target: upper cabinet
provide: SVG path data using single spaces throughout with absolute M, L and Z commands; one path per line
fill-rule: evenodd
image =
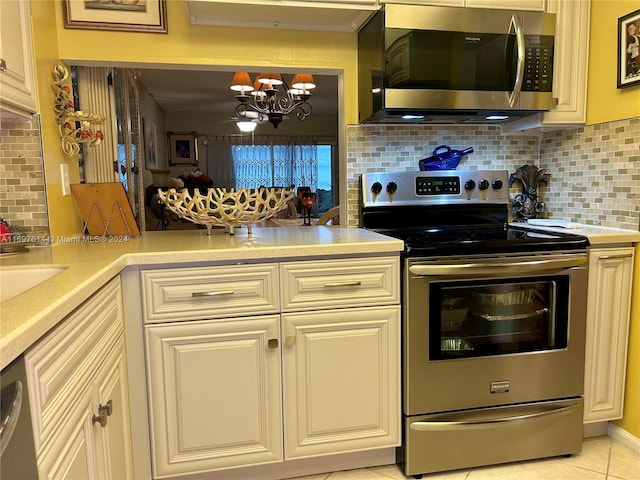
M 222 25 L 248 27 L 335 31 L 357 31 L 360 27 L 378 7 L 378 0 L 216 0 L 185 0 L 189 18 L 192 24 Z
M 545 11 L 545 0 L 379 0 L 379 4 L 390 3 L 396 3 L 420 5 L 445 6 L 456 7 L 485 8 L 491 8 L 515 10 Z
M 586 121 L 586 97 L 588 66 L 590 11 L 590 0 L 577 1 L 565 0 L 548 0 L 548 12 L 556 14 L 556 41 L 554 57 L 554 78 L 553 93 L 558 102 L 557 106 L 551 111 L 542 115 L 542 126 L 583 125 Z
M 37 111 L 37 107 L 34 74 L 30 4 L 28 0 L 0 1 L 0 83 L 2 87 L 0 91 L 0 118 L 27 118 Z

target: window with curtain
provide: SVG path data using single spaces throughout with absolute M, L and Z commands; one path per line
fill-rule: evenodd
M 237 188 L 256 188 L 260 186 L 310 186 L 314 192 L 318 184 L 318 155 L 316 145 L 274 142 L 269 144 L 253 145 L 233 145 L 231 150 Z
M 334 205 L 334 190 L 332 186 L 332 167 L 335 141 L 331 139 L 322 139 L 315 137 L 255 136 L 250 144 L 242 143 L 239 137 L 224 136 L 210 138 L 211 155 L 207 154 L 207 170 L 213 174 L 214 185 L 219 186 L 241 188 L 257 188 L 261 186 L 308 186 L 318 193 L 318 212 L 322 212 Z

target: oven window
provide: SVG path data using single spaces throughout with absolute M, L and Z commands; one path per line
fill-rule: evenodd
M 566 348 L 568 336 L 568 312 L 569 280 L 567 276 L 537 277 L 535 281 L 508 280 L 500 281 L 464 281 L 431 283 L 429 289 L 429 316 L 430 360 L 440 360 L 456 358 L 509 354 Z

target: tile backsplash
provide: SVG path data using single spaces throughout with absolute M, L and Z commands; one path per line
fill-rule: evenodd
M 448 145 L 453 149 L 461 150 L 473 146 L 474 152 L 462 160 L 457 169 L 505 169 L 512 173 L 520 166 L 531 163 L 551 173 L 550 184 L 539 189 L 546 206 L 545 216 L 575 221 L 580 223 L 638 230 L 640 206 L 640 118 L 635 118 L 574 129 L 562 130 L 535 135 L 503 134 L 498 126 L 367 125 L 349 125 L 346 134 L 347 166 L 345 174 L 348 200 L 347 224 L 358 225 L 361 192 L 358 179 L 361 173 L 379 171 L 405 171 L 418 170 L 418 161 L 431 155 L 436 146 Z M 514 186 L 513 193 L 519 193 L 519 188 Z
M 48 222 L 39 118 L 36 114 L 29 120 L 2 120 L 0 124 L 0 216 L 9 222 L 12 226 L 23 227 L 48 227 Z
M 536 135 L 504 135 L 498 126 L 368 125 L 348 125 L 346 132 L 347 164 L 343 177 L 346 181 L 348 204 L 348 225 L 357 225 L 360 206 L 359 177 L 361 173 L 383 170 L 409 171 L 418 169 L 418 161 L 430 155 L 438 145 L 448 145 L 453 149 L 474 148 L 474 152 L 462 160 L 458 169 L 507 169 L 510 173 L 522 165 L 531 164 L 547 169 L 551 175 L 550 184 L 539 189 L 547 208 L 544 216 L 590 224 L 638 230 L 640 214 L 640 117 L 573 129 L 562 130 Z M 40 132 L 38 115 L 31 120 L 19 121 L 2 121 L 0 125 L 0 216 L 17 226 L 30 227 L 48 227 Z
M 586 224 L 639 230 L 640 206 L 640 116 L 632 119 L 604 123 L 574 130 L 552 132 L 545 134 L 541 143 L 540 167 L 548 169 L 553 175 L 545 194 L 545 200 L 551 216 Z

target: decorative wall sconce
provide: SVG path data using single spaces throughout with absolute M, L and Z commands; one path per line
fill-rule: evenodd
M 105 116 L 81 111 L 75 111 L 73 99 L 70 86 L 66 83 L 70 73 L 64 65 L 56 65 L 53 70 L 55 94 L 56 95 L 54 108 L 57 118 L 60 133 L 63 152 L 68 155 L 74 155 L 79 153 L 81 143 L 87 144 L 91 146 L 97 146 L 104 138 L 104 133 L 97 127 L 105 122 Z

